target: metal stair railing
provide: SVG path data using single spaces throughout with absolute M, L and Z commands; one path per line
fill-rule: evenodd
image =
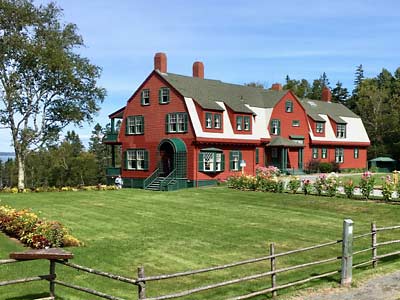
M 154 172 L 143 181 L 143 189 L 145 189 L 159 176 L 160 172 L 159 168 L 156 168 Z
M 161 191 L 165 190 L 165 189 L 171 182 L 172 181 L 175 179 L 176 179 L 176 169 L 174 169 L 174 170 L 170 172 L 170 174 L 163 179 L 160 184 L 160 189 Z

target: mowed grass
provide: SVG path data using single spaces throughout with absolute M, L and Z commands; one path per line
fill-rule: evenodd
M 222 187 L 215 188 L 191 189 L 164 193 L 130 189 L 115 191 L 100 191 L 20 194 L 0 194 L 0 203 L 19 208 L 30 208 L 42 217 L 51 220 L 58 220 L 71 229 L 73 235 L 85 243 L 84 247 L 66 249 L 74 253 L 75 257 L 72 262 L 100 270 L 135 278 L 138 266 L 144 266 L 146 275 L 154 275 L 177 272 L 223 264 L 250 258 L 268 255 L 270 243 L 274 241 L 277 253 L 341 238 L 343 219 L 350 218 L 355 222 L 355 234 L 369 232 L 371 221 L 376 221 L 378 227 L 400 224 L 400 206 L 388 204 L 324 197 L 237 191 Z M 268 260 L 254 265 L 247 265 L 226 270 L 147 284 L 147 297 L 178 291 L 253 274 L 266 272 L 270 268 Z M 137 287 L 101 278 L 57 265 L 58 279 L 94 289 L 126 299 L 137 299 Z M 271 280 L 267 277 L 260 280 L 251 281 L 189 296 L 182 299 L 223 299 L 269 287 Z M 46 260 L 0 266 L 0 281 L 48 273 L 49 266 Z M 45 296 L 48 288 L 46 281 L 0 288 L 0 299 L 33 299 Z M 277 259 L 277 268 L 338 256 L 340 252 L 341 244 L 331 247 Z M 340 261 L 330 264 L 278 275 L 279 284 L 301 279 L 310 275 L 340 269 Z M 9 253 L 26 249 L 0 233 L 0 258 L 7 258 Z M 56 286 L 57 299 L 100 299 L 93 296 Z M 400 259 L 395 258 L 379 264 L 378 273 L 400 267 Z M 302 286 L 338 285 L 338 275 Z M 355 242 L 355 251 L 369 246 L 369 237 Z M 357 268 L 354 272 L 356 279 L 376 271 Z M 393 231 L 378 240 L 399 239 L 399 232 Z M 362 257 L 354 258 L 355 262 L 368 258 L 368 253 Z

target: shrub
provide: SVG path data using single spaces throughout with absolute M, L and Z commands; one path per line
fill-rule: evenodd
M 292 193 L 296 193 L 300 187 L 301 185 L 300 179 L 297 177 L 290 177 L 289 181 L 288 182 L 287 187 Z
M 332 172 L 326 178 L 326 183 L 325 181 L 327 195 L 331 197 L 335 196 L 336 194 L 337 189 L 338 185 L 338 176 L 337 174 Z
M 313 186 L 310 180 L 308 179 L 304 179 L 306 180 L 302 180 L 302 190 L 305 195 L 310 194 L 311 194 L 312 190 L 313 190 Z
M 11 236 L 18 238 L 22 242 L 33 248 L 58 247 L 62 247 L 64 242 L 64 237 L 68 235 L 68 231 L 61 223 L 54 221 L 47 221 L 39 219 L 38 216 L 29 210 L 22 210 L 18 211 L 7 206 L 0 206 L 0 230 Z M 76 243 L 77 239 L 74 238 Z
M 327 162 L 321 162 L 319 165 L 319 171 L 322 173 L 329 173 L 333 171 L 333 167 L 331 163 Z
M 311 159 L 307 164 L 305 168 L 306 169 L 308 173 L 318 173 L 319 171 L 320 161 L 316 159 Z
M 360 187 L 362 195 L 364 199 L 369 199 L 370 197 L 370 195 L 373 189 L 375 180 L 371 172 L 367 171 L 363 173 L 360 182 Z
M 347 197 L 348 198 L 352 198 L 354 194 L 355 185 L 352 179 L 347 180 L 344 184 L 344 191 Z
M 381 178 L 383 179 L 382 191 L 383 199 L 386 201 L 388 201 L 392 199 L 392 195 L 395 190 L 396 190 L 396 186 L 392 180 L 391 176 L 389 175 L 388 174 L 385 178 Z

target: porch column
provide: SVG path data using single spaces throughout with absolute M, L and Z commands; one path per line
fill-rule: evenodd
M 111 164 L 114 169 L 115 167 L 115 145 L 111 145 Z

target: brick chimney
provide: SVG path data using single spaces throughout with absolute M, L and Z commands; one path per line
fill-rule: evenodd
M 281 84 L 279 83 L 276 83 L 272 84 L 271 88 L 272 90 L 281 91 L 283 89 Z
M 160 53 L 156 53 L 154 57 L 154 69 L 157 70 L 158 70 L 162 73 L 167 73 L 167 58 L 165 53 L 159 52 Z
M 331 102 L 331 99 L 332 97 L 330 89 L 328 87 L 324 86 L 322 90 L 322 93 L 321 100 L 328 102 Z
M 204 78 L 204 64 L 202 62 L 198 61 L 197 61 L 193 63 L 193 77 Z

